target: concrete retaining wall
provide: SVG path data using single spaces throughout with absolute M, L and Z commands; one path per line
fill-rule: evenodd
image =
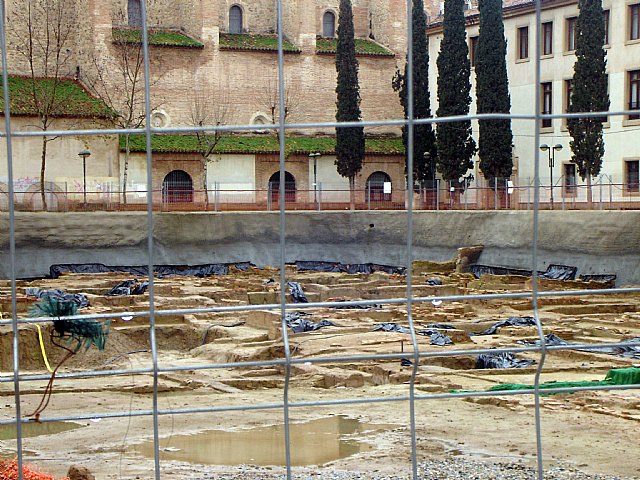
M 16 277 L 41 276 L 47 274 L 50 264 L 98 262 L 113 265 L 147 265 L 147 213 L 16 213 Z M 192 264 L 250 260 L 259 266 L 276 265 L 280 260 L 278 213 L 160 213 L 153 216 L 154 264 Z M 550 262 L 576 265 L 581 273 L 617 273 L 619 285 L 640 283 L 640 211 L 542 211 L 539 217 L 539 246 L 538 267 L 543 270 Z M 372 262 L 396 265 L 406 265 L 406 212 L 374 211 L 370 212 L 293 212 L 286 215 L 286 261 L 305 260 L 324 260 L 348 262 Z M 414 258 L 440 260 L 450 258 L 458 247 L 479 244 L 486 245 L 479 263 L 511 267 L 532 268 L 533 213 L 526 211 L 414 212 Z M 4 213 L 0 215 L 0 278 L 10 277 L 8 215 Z

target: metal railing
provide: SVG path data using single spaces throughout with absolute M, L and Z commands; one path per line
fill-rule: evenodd
M 531 210 L 534 205 L 535 186 L 530 178 L 526 185 L 517 185 L 508 180 L 496 182 L 494 186 L 457 188 L 446 182 L 438 180 L 435 188 L 415 188 L 412 193 L 413 210 Z M 153 211 L 274 211 L 279 210 L 280 198 L 278 190 L 268 189 L 245 189 L 216 184 L 213 189 L 206 191 L 191 188 L 170 194 L 160 189 L 151 191 Z M 539 208 L 545 210 L 593 210 L 640 209 L 640 192 L 626 184 L 615 183 L 611 176 L 603 174 L 596 178 L 591 186 L 592 204 L 588 204 L 588 190 L 586 185 L 571 183 L 567 184 L 564 177 L 556 178 L 553 186 L 546 184 L 539 184 Z M 46 182 L 45 195 L 48 211 L 58 212 L 81 211 L 137 211 L 146 209 L 148 191 L 145 185 L 133 185 L 127 190 L 125 203 L 124 195 L 115 184 L 102 184 L 100 190 L 70 191 L 67 184 Z M 287 210 L 344 210 L 350 208 L 350 190 L 337 187 L 325 187 L 319 182 L 317 187 L 311 190 L 290 188 L 285 191 L 285 203 Z M 355 190 L 355 210 L 407 210 L 408 192 L 404 189 L 394 189 L 389 193 L 368 188 Z M 38 183 L 24 190 L 14 188 L 13 203 L 15 211 L 42 211 L 42 201 Z M 0 211 L 9 211 L 8 192 L 0 190 Z
M 406 312 L 405 320 L 410 329 L 411 347 L 404 353 L 332 356 L 299 359 L 292 356 L 285 316 L 292 309 L 311 309 L 336 305 L 329 302 L 288 305 L 285 295 L 280 295 L 280 302 L 275 304 L 182 309 L 156 308 L 153 274 L 149 280 L 149 310 L 129 313 L 148 318 L 151 363 L 149 367 L 107 371 L 89 370 L 58 375 L 64 379 L 100 378 L 118 375 L 145 373 L 153 376 L 151 408 L 108 411 L 98 406 L 93 410 L 55 418 L 43 417 L 41 421 L 111 418 L 150 417 L 153 423 L 154 479 L 161 479 L 159 416 L 202 413 L 217 414 L 239 410 L 281 410 L 285 429 L 286 477 L 292 479 L 290 424 L 290 409 L 387 402 L 405 403 L 412 474 L 414 479 L 418 479 L 418 451 L 416 435 L 416 403 L 438 399 L 515 395 L 534 396 L 533 429 L 519 434 L 535 436 L 538 478 L 543 479 L 545 468 L 545 438 L 541 428 L 541 400 L 540 379 L 548 351 L 563 351 L 577 346 L 546 346 L 544 326 L 540 318 L 539 299 L 543 297 L 639 293 L 640 288 L 618 288 L 605 291 L 538 291 L 538 212 L 545 207 L 546 188 L 541 185 L 539 173 L 540 98 L 536 98 L 530 115 L 473 115 L 463 117 L 419 120 L 413 119 L 412 46 L 408 46 L 408 118 L 373 122 L 344 122 L 341 126 L 368 125 L 408 125 L 408 184 L 412 184 L 413 126 L 418 123 L 435 123 L 477 118 L 520 118 L 534 122 L 536 135 L 534 148 L 535 174 L 529 185 L 514 186 L 512 194 L 504 190 L 472 188 L 459 192 L 442 185 L 434 191 L 420 190 L 408 202 L 403 191 L 392 193 L 391 206 L 384 195 L 381 200 L 366 194 L 358 208 L 401 208 L 407 210 L 406 251 L 406 295 L 402 298 L 384 298 L 368 301 L 342 302 L 338 305 L 402 305 Z M 532 212 L 533 232 L 531 244 L 533 278 L 531 290 L 519 293 L 415 296 L 412 283 L 413 237 L 413 211 L 420 208 L 441 209 L 477 208 L 487 196 L 488 208 L 529 208 Z M 420 350 L 416 335 L 413 305 L 425 302 L 440 301 L 449 302 L 488 301 L 497 299 L 518 299 L 530 301 L 540 342 L 539 346 L 495 349 L 491 352 L 527 352 L 539 354 L 533 389 L 513 391 L 469 392 L 426 394 L 416 390 L 416 378 L 423 361 L 439 356 L 475 355 L 489 351 L 483 348 L 429 352 Z M 226 312 L 242 313 L 257 309 L 278 311 L 281 317 L 283 357 L 275 360 L 243 362 L 201 363 L 167 367 L 159 364 L 155 321 L 163 316 L 189 313 Z M 198 408 L 160 408 L 158 402 L 158 380 L 161 373 L 213 369 L 231 369 L 278 366 L 284 370 L 283 400 L 273 403 L 249 403 Z M 411 372 L 404 396 L 355 396 L 339 399 L 292 401 L 288 393 L 294 366 L 303 363 L 319 364 L 349 362 L 383 361 L 400 358 L 412 360 Z M 35 197 L 25 198 L 28 192 L 16 191 L 13 186 L 13 163 L 12 138 L 19 136 L 37 136 L 32 132 L 15 132 L 12 128 L 6 67 L 2 68 L 8 172 L 7 190 L 2 204 L 9 217 L 7 260 L 10 264 L 11 318 L 0 320 L 0 325 L 12 327 L 12 375 L 0 377 L 0 382 L 12 385 L 15 403 L 13 419 L 0 421 L 1 425 L 13 425 L 16 431 L 17 461 L 20 469 L 24 460 L 21 388 L 25 381 L 47 381 L 49 375 L 24 375 L 20 365 L 19 330 L 29 319 L 18 313 L 16 283 L 16 211 L 22 209 L 37 210 Z M 93 191 L 78 193 L 52 190 L 50 194 L 56 209 L 95 208 L 102 204 L 117 209 L 140 207 L 147 210 L 148 268 L 153 271 L 154 247 L 153 238 L 154 218 L 152 212 L 165 207 L 161 200 L 162 192 L 142 190 L 134 192 L 144 202 L 121 202 L 119 192 L 110 192 L 106 199 Z M 298 205 L 321 209 L 330 208 L 329 191 L 323 190 L 317 201 L 309 202 L 310 191 L 304 192 L 305 201 L 285 202 L 276 201 L 265 191 L 237 192 L 220 190 L 213 193 L 213 207 L 222 210 L 227 206 L 243 202 L 223 201 L 226 194 L 236 199 L 266 193 L 265 208 L 279 211 L 280 252 L 279 273 L 280 285 L 286 285 L 287 277 L 284 252 L 287 212 Z M 148 43 L 146 2 L 142 2 L 143 36 L 146 103 L 146 128 L 130 130 L 145 134 L 147 153 L 147 185 L 152 185 L 151 132 L 164 129 L 152 129 L 150 121 Z M 280 185 L 285 183 L 284 129 L 315 125 L 285 125 L 284 74 L 282 28 L 278 28 L 278 66 L 280 115 L 274 128 L 280 133 Z M 612 208 L 617 201 L 635 205 L 635 198 L 625 198 L 624 186 L 601 180 L 596 187 L 599 208 Z M 546 392 L 637 389 L 639 385 L 557 388 Z M 576 187 L 575 195 L 561 197 L 563 208 L 582 205 L 583 187 Z M 74 131 L 51 131 L 48 135 L 81 136 L 106 134 L 109 130 L 78 130 Z M 3 67 L 7 65 L 4 15 L 0 21 L 0 35 Z M 255 125 L 205 126 L 203 130 L 251 130 Z M 539 27 L 533 44 L 537 46 L 535 85 L 540 83 Z M 125 315 L 121 312 L 80 316 L 76 318 L 106 319 Z M 595 342 L 582 346 L 595 350 L 613 345 Z M 282 1 L 277 0 L 277 25 L 282 25 Z M 540 25 L 541 0 L 536 0 L 536 25 Z M 407 38 L 412 38 L 412 21 L 407 21 Z M 407 17 L 411 18 L 411 2 L 407 1 Z M 608 112 L 608 116 L 629 114 L 629 112 Z M 84 193 L 88 195 L 86 206 L 80 199 Z M 334 127 L 336 123 L 330 122 L 319 126 Z M 249 202 L 253 209 L 260 202 Z M 0 6 L 4 12 L 4 1 L 0 0 Z

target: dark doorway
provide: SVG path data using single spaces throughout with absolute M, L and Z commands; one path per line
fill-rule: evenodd
M 166 175 L 163 181 L 162 188 L 162 195 L 163 203 L 178 203 L 193 202 L 193 183 L 191 177 L 185 172 L 181 170 L 175 170 Z
M 391 179 L 389 175 L 383 172 L 375 172 L 368 177 L 367 184 L 367 193 L 369 201 L 391 201 L 391 193 L 384 193 L 384 183 L 391 183 Z
M 296 198 L 296 184 L 295 179 L 291 173 L 285 171 L 285 202 L 295 202 Z M 271 198 L 272 202 L 279 202 L 280 180 L 280 172 L 276 172 L 269 178 L 269 186 L 271 193 Z

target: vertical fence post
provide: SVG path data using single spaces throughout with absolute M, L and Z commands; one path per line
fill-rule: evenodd
M 494 178 L 494 210 L 497 210 L 498 208 L 498 200 L 497 187 L 498 179 L 496 178 Z
M 371 210 L 371 203 L 370 188 L 371 186 L 369 182 L 367 185 L 366 191 L 367 193 L 367 204 L 368 210 Z
M 599 180 L 599 207 L 601 211 L 603 208 L 603 192 L 602 175 L 600 175 Z
M 527 182 L 527 210 L 530 210 L 531 196 L 531 181 L 530 177 L 528 177 Z
M 610 175 L 608 175 L 609 181 L 609 208 L 610 210 L 613 209 L 612 200 L 612 187 L 613 189 L 612 180 L 612 176 Z
M 322 183 L 320 182 L 318 182 L 316 186 L 317 192 L 317 210 L 320 211 L 322 210 L 321 206 L 322 200 Z
M 464 209 L 467 210 L 468 208 L 468 200 L 467 196 L 469 189 L 468 185 L 465 189 L 464 194 Z
M 435 194 L 436 210 L 439 210 L 439 195 L 440 189 L 439 187 L 440 183 L 440 179 L 436 179 L 436 183 L 435 187 L 436 189 Z
M 272 182 L 268 182 L 267 201 L 267 211 L 271 211 L 272 209 Z
M 563 174 L 560 178 L 561 186 L 562 186 L 561 191 L 561 209 L 565 211 L 565 197 L 566 191 L 565 193 L 566 187 L 565 178 Z

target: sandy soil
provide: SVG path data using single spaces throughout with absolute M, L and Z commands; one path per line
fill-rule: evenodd
M 214 430 L 238 431 L 282 423 L 284 371 L 281 365 L 206 369 L 201 365 L 278 359 L 284 357 L 279 312 L 262 311 L 158 316 L 157 335 L 159 367 L 190 367 L 186 370 L 159 373 L 159 410 L 253 406 L 254 410 L 163 414 L 158 417 L 162 475 L 174 479 L 198 478 L 209 472 L 241 472 L 250 479 L 246 467 L 197 464 L 175 460 L 173 444 L 182 435 Z M 25 461 L 62 476 L 72 464 L 86 465 L 99 479 L 152 478 L 154 459 L 143 454 L 145 442 L 153 439 L 153 416 L 139 415 L 152 409 L 153 375 L 125 373 L 131 368 L 151 368 L 148 320 L 141 315 L 128 321 L 113 321 L 105 350 L 79 353 L 62 368 L 62 373 L 125 370 L 123 374 L 92 378 L 57 378 L 51 401 L 41 418 L 48 420 L 76 416 L 92 417 L 73 420 L 83 428 L 24 438 Z M 366 444 L 359 453 L 327 462 L 323 468 L 401 475 L 410 475 L 409 402 L 396 399 L 408 396 L 411 370 L 396 359 L 297 364 L 293 367 L 289 395 L 291 423 L 299 423 L 339 415 L 359 420 L 369 426 L 354 436 Z M 561 466 L 595 474 L 640 477 L 640 435 L 640 391 L 592 391 L 541 398 L 544 465 Z M 490 462 L 535 465 L 536 449 L 533 396 L 526 395 L 450 399 L 420 399 L 415 403 L 418 459 L 468 458 Z M 407 325 L 405 306 L 387 305 L 374 309 L 310 309 L 309 321 L 331 320 L 335 326 L 289 336 L 293 359 L 411 351 L 410 336 L 402 333 L 371 331 L 380 321 Z M 612 342 L 640 336 L 640 294 L 551 297 L 540 300 L 544 330 L 572 342 Z M 517 341 L 537 338 L 535 327 L 503 327 L 496 335 L 470 336 L 507 317 L 532 315 L 529 300 L 446 302 L 437 306 L 427 302 L 414 303 L 413 316 L 418 326 L 446 322 L 455 328 L 447 331 L 454 343 L 444 347 L 430 345 L 429 337 L 419 337 L 419 351 L 440 352 L 483 347 L 520 346 Z M 276 302 L 278 273 L 272 269 L 253 269 L 215 278 L 171 277 L 156 280 L 156 309 Z M 501 383 L 533 383 L 537 364 L 521 369 L 477 370 L 474 355 L 428 357 L 421 360 L 416 385 L 416 395 L 442 394 L 452 390 L 483 390 Z M 310 301 L 402 297 L 405 279 L 399 275 L 375 274 L 299 273 L 291 269 L 287 279 L 300 282 Z M 86 293 L 92 305 L 82 313 L 147 310 L 149 295 L 112 297 L 103 295 L 118 282 L 132 277 L 122 274 L 73 274 L 54 279 L 20 283 L 19 292 L 25 287 L 61 288 L 70 293 Z M 640 360 L 601 353 L 562 351 L 547 355 L 541 381 L 602 380 L 609 369 L 639 365 Z M 525 277 L 474 277 L 446 271 L 414 276 L 416 296 L 526 290 Z M 21 373 L 46 375 L 34 325 L 24 325 L 20 333 Z M 27 380 L 20 382 L 22 414 L 29 414 L 41 399 L 47 380 Z M 0 382 L 0 421 L 15 417 L 13 383 Z M 1 369 L 5 378 L 11 376 L 11 336 L 9 327 L 0 327 Z M 387 398 L 395 401 L 338 405 L 300 406 L 296 403 Z M 542 288 L 578 289 L 589 286 L 578 282 L 543 283 Z M 17 447 L 14 439 L 0 440 L 0 455 L 11 456 Z M 47 341 L 47 351 L 54 365 L 61 354 Z M 18 309 L 24 312 L 35 300 L 21 296 Z M 539 361 L 538 353 L 520 353 L 517 357 Z M 304 438 L 293 438 L 294 449 L 304 449 Z M 426 279 L 440 278 L 442 286 L 426 286 Z M 341 456 L 340 448 L 327 440 L 326 448 Z M 6 313 L 7 284 L 0 287 Z M 279 472 L 278 466 L 259 471 Z

